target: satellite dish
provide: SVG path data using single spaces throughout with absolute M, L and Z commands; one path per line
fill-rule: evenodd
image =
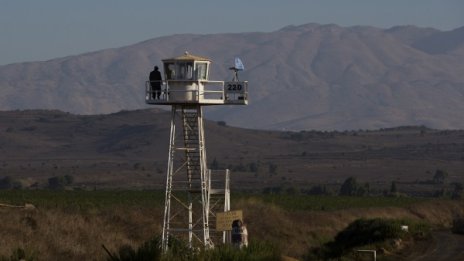
M 244 66 L 240 58 L 236 57 L 235 60 L 235 66 L 236 70 L 244 70 Z
M 231 70 L 238 71 L 242 71 L 244 70 L 244 66 L 240 58 L 236 57 L 234 61 L 234 67 L 230 67 L 229 69 Z
M 230 67 L 229 69 L 234 71 L 234 76 L 233 81 L 238 81 L 238 71 L 242 71 L 244 70 L 244 66 L 243 63 L 240 58 L 236 57 L 235 58 L 234 63 L 234 67 Z

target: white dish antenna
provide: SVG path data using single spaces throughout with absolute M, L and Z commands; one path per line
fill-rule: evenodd
M 240 58 L 236 57 L 235 56 L 234 63 L 234 67 L 230 67 L 229 69 L 234 71 L 234 76 L 233 81 L 238 81 L 238 71 L 242 71 L 244 70 L 244 66 L 243 63 Z
M 240 58 L 236 57 L 235 60 L 235 69 L 238 70 L 242 71 L 244 70 L 244 66 Z

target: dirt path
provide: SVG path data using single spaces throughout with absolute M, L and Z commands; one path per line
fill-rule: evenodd
M 460 261 L 464 260 L 464 235 L 460 235 L 454 234 L 448 231 L 436 231 L 432 233 L 432 237 L 431 241 L 419 243 L 413 250 L 406 258 L 405 260 L 416 261 Z

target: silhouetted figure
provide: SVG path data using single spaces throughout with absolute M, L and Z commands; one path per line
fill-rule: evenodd
M 242 240 L 241 235 L 241 228 L 242 224 L 241 220 L 234 220 L 232 224 L 231 238 L 233 246 L 239 248 Z
M 246 226 L 241 220 L 234 220 L 232 224 L 232 226 L 231 237 L 233 246 L 240 249 L 248 246 L 248 234 Z
M 153 71 L 151 72 L 150 73 L 149 77 L 151 88 L 152 86 L 152 91 L 153 99 L 159 99 L 161 94 L 161 85 L 162 77 L 160 72 L 159 71 L 157 66 L 155 66 Z

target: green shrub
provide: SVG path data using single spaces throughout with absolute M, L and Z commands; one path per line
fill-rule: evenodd
M 332 258 L 339 257 L 351 251 L 356 247 L 379 243 L 380 244 L 384 243 L 388 240 L 395 239 L 403 239 L 409 237 L 417 239 L 422 239 L 428 237 L 431 228 L 426 223 L 415 222 L 407 220 L 387 219 L 376 218 L 374 219 L 359 219 L 349 224 L 347 228 L 337 234 L 334 241 L 328 243 L 321 249 L 319 254 L 327 258 Z M 408 232 L 401 229 L 402 225 L 408 225 Z

